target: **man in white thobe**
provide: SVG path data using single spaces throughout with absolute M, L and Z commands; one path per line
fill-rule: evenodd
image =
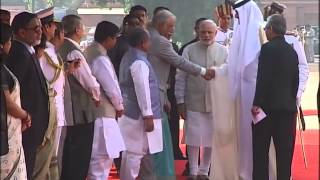
M 179 70 L 178 69 L 176 77 L 175 95 L 177 99 L 178 106 L 183 106 L 185 111 L 179 112 L 182 117 L 186 117 L 185 142 L 187 146 L 190 171 L 190 179 L 196 179 L 198 177 L 203 179 L 208 177 L 208 173 L 211 161 L 212 134 L 213 130 L 212 123 L 213 125 L 214 113 L 212 115 L 210 82 L 206 81 L 199 77 L 189 75 L 183 71 Z M 203 20 L 199 26 L 199 35 L 200 41 L 191 44 L 186 47 L 183 52 L 183 57 L 187 60 L 204 67 L 211 67 L 218 63 L 219 64 L 224 63 L 227 57 L 227 49 L 223 46 L 213 41 L 217 31 L 217 25 L 211 20 Z M 198 160 L 200 147 L 203 147 L 200 157 L 200 166 L 198 166 Z
M 258 61 L 258 56 L 260 51 L 261 43 L 259 37 L 259 29 L 263 20 L 262 14 L 259 8 L 255 2 L 251 0 L 240 0 L 235 3 L 234 8 L 235 12 L 233 40 L 230 49 L 228 61 L 228 72 L 231 96 L 236 105 L 235 110 L 236 129 L 238 136 L 238 157 L 239 179 L 242 180 L 252 180 L 252 134 L 251 125 L 252 123 L 251 108 L 253 101 L 255 91 Z
M 114 47 L 116 42 L 116 38 L 119 32 L 119 28 L 113 23 L 106 21 L 102 21 L 97 26 L 94 37 L 94 42 L 88 46 L 84 53 L 89 64 L 93 75 L 97 80 L 101 88 L 100 105 L 94 109 L 94 111 L 96 118 L 94 128 L 94 133 L 92 150 L 90 164 L 87 179 L 90 180 L 96 180 L 107 179 L 114 159 L 120 157 L 120 152 L 124 150 L 125 148 L 124 142 L 116 119 L 122 116 L 123 110 L 122 97 L 116 74 L 110 59 L 107 54 L 107 50 Z
M 119 126 L 125 142 L 126 147 L 126 151 L 123 152 L 120 173 L 120 178 L 123 180 L 135 180 L 137 177 L 140 169 L 141 159 L 147 154 L 152 154 L 160 152 L 163 150 L 161 115 L 160 94 L 158 81 L 152 67 L 147 58 L 147 52 L 150 47 L 150 40 L 149 33 L 141 28 L 136 28 L 131 31 L 128 36 L 128 40 L 131 47 L 123 57 L 120 66 L 119 77 L 121 90 L 123 95 L 125 108 L 124 115 L 119 121 Z

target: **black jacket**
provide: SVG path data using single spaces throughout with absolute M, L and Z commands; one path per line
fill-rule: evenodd
M 32 148 L 41 144 L 43 140 L 44 135 L 48 125 L 49 115 L 49 106 L 47 88 L 46 81 L 41 69 L 39 62 L 39 60 L 35 58 L 35 56 L 30 53 L 25 45 L 18 41 L 14 40 L 11 47 L 8 57 L 6 61 L 7 66 L 17 78 L 20 84 L 20 90 L 21 104 L 22 108 L 26 110 L 30 114 L 32 118 L 32 127 L 23 132 L 22 136 L 23 138 L 23 144 L 24 148 Z
M 117 76 L 119 79 L 119 70 L 121 62 L 121 60 L 123 56 L 128 50 L 130 46 L 128 42 L 128 40 L 126 36 L 125 35 L 121 35 L 121 36 L 117 38 L 117 41 L 115 46 L 111 49 L 107 51 L 107 53 L 110 58 L 115 70 Z
M 273 39 L 267 43 L 262 46 L 259 58 L 258 72 L 255 96 L 253 104 L 260 107 L 265 111 L 296 111 L 296 96 L 298 88 L 299 79 L 298 62 L 298 58 L 297 54 L 293 48 L 286 42 L 283 36 L 280 36 Z
M 6 102 L 4 92 L 4 85 L 7 85 L 6 80 L 6 75 L 4 67 L 1 63 L 0 65 L 1 71 L 1 100 L 0 98 L 1 104 L 1 114 L 0 139 L 0 154 L 1 156 L 7 154 L 9 150 L 8 140 L 8 136 L 7 117 L 7 113 Z

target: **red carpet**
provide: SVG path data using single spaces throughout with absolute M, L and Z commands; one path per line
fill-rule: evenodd
M 319 180 L 320 177 L 319 172 L 319 163 L 320 165 L 319 156 L 319 130 L 306 130 L 303 134 L 303 138 L 305 146 L 305 150 L 307 159 L 307 168 L 305 168 L 302 152 L 302 149 L 300 135 L 299 131 L 297 131 L 295 150 L 292 169 L 293 173 L 293 180 Z M 176 160 L 175 163 L 177 178 L 177 180 L 185 180 L 186 178 L 182 176 L 181 175 L 184 169 L 184 168 L 186 161 L 182 160 Z M 110 174 L 109 180 L 114 180 L 119 179 L 114 169 L 113 169 Z M 181 149 L 184 150 L 186 146 L 182 145 L 181 144 Z
M 305 116 L 314 116 L 318 115 L 318 111 L 316 110 L 303 110 L 304 117 Z
M 303 133 L 305 148 L 305 150 L 307 162 L 307 168 L 305 168 L 304 159 L 303 160 L 301 141 L 300 137 L 300 133 L 297 131 L 296 142 L 294 156 L 292 169 L 293 173 L 294 180 L 319 180 L 320 176 L 319 169 L 320 160 L 319 162 L 319 130 L 308 130 L 304 132 Z

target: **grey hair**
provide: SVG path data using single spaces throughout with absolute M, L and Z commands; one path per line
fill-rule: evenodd
M 79 16 L 75 15 L 71 14 L 73 15 L 68 15 L 63 17 L 62 22 L 62 24 L 64 28 L 65 36 L 68 37 L 74 34 L 75 33 L 77 28 L 82 24 L 81 22 L 81 18 Z
M 268 19 L 267 23 L 266 28 L 271 28 L 272 26 L 272 31 L 277 34 L 281 35 L 285 35 L 286 33 L 287 28 L 286 21 L 286 20 L 283 15 L 275 14 L 271 16 Z
M 199 25 L 199 29 L 201 25 L 205 23 L 209 23 L 213 25 L 215 29 L 217 29 L 217 25 L 214 21 L 210 19 L 206 19 L 206 20 L 201 21 Z
M 152 24 L 155 26 L 159 25 L 160 24 L 165 23 L 167 20 L 168 19 L 171 17 L 176 18 L 176 16 L 174 14 L 167 10 L 162 10 L 158 12 L 153 16 L 152 20 Z

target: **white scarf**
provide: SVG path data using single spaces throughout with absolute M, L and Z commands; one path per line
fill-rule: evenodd
M 231 94 L 234 99 L 239 89 L 239 85 L 241 78 L 245 78 L 254 79 L 251 77 L 242 77 L 245 76 L 256 76 L 256 73 L 252 73 L 244 74 L 245 68 L 251 63 L 258 60 L 258 56 L 260 51 L 261 46 L 259 36 L 259 29 L 263 20 L 263 16 L 259 8 L 255 2 L 250 1 L 235 9 L 238 13 L 239 19 L 234 18 L 234 24 L 233 41 L 230 48 L 230 53 L 228 59 L 228 71 L 229 73 Z

